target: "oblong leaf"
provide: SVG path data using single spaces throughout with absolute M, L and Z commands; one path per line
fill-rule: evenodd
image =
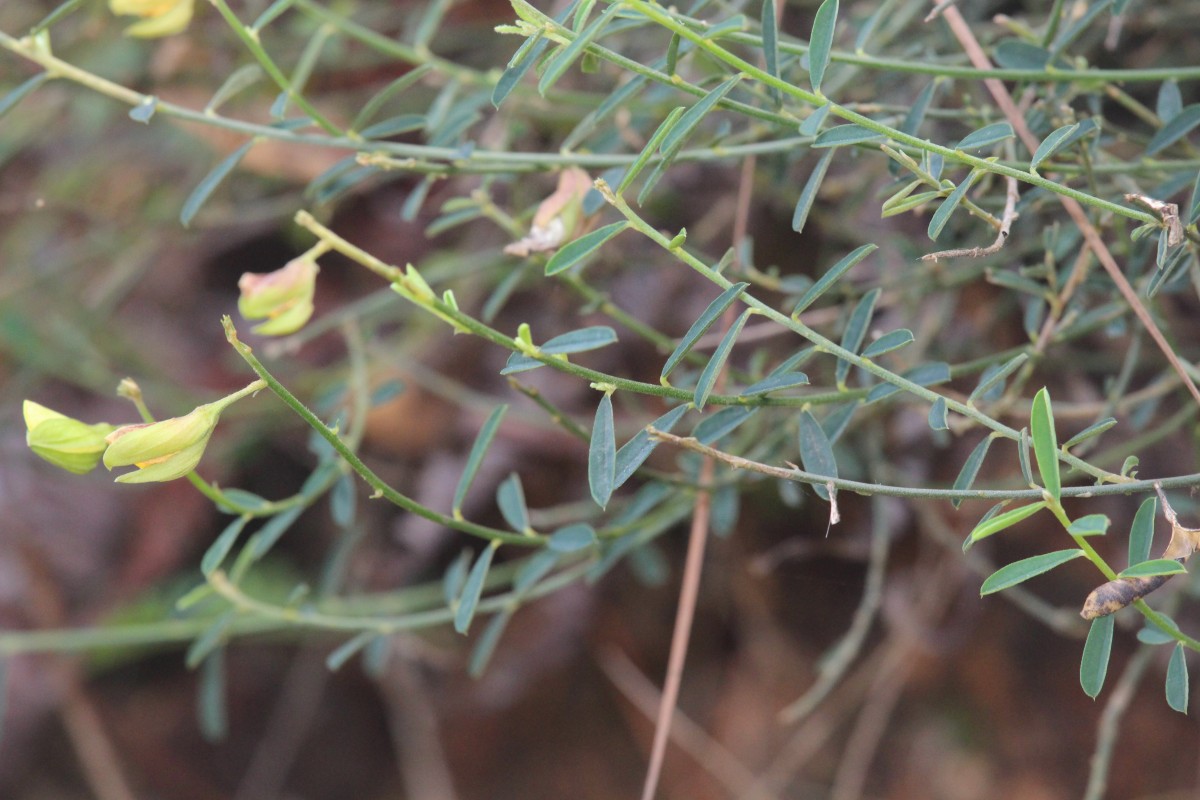
M 550 44 L 550 40 L 544 38 L 545 28 L 539 27 L 535 34 L 526 39 L 514 54 L 498 80 L 492 92 L 491 101 L 494 107 L 498 108 Z
M 618 195 L 623 193 L 654 156 L 665 137 L 676 124 L 685 111 L 685 106 L 680 106 L 673 109 L 659 125 L 635 160 L 628 168 L 622 177 L 615 191 Z
M 1152 559 L 1133 565 L 1118 573 L 1118 578 L 1138 578 L 1165 575 L 1186 574 L 1186 568 L 1178 561 L 1171 559 Z
M 808 114 L 798 127 L 798 131 L 802 136 L 815 137 L 820 131 L 821 126 L 831 110 L 831 104 L 826 103 Z
M 1006 529 L 1026 519 L 1046 507 L 1046 501 L 1040 501 L 1029 505 L 1022 506 L 981 521 L 971 533 L 968 540 L 973 543 Z
M 180 213 L 180 223 L 187 228 L 201 208 L 223 180 L 229 174 L 256 143 L 256 139 L 251 139 L 219 162 L 197 185 L 184 203 Z
M 603 227 L 589 233 L 569 243 L 555 252 L 546 265 L 544 273 L 548 276 L 557 274 L 575 265 L 625 229 L 629 225 L 624 220 Z
M 457 516 L 461 514 L 461 509 L 469 489 L 481 465 L 483 459 L 489 447 L 508 408 L 508 404 L 502 404 L 491 412 L 481 428 L 473 444 L 462 474 L 459 479 L 454 496 L 452 507 L 453 513 Z
M 514 612 L 513 608 L 507 608 L 503 611 L 495 615 L 487 624 L 472 650 L 468 663 L 468 674 L 473 678 L 478 678 L 483 674 Z
M 1128 546 L 1128 564 L 1133 565 L 1147 561 L 1151 552 L 1157 508 L 1157 497 L 1151 496 L 1142 502 L 1133 520 L 1130 531 Z
M 858 124 L 846 124 L 833 127 L 822 132 L 812 141 L 811 148 L 830 148 L 882 141 L 886 139 L 885 135 L 871 130 Z
M 1145 150 L 1145 156 L 1154 155 L 1173 144 L 1185 136 L 1200 123 L 1200 104 L 1193 104 L 1186 107 L 1167 123 L 1152 137 Z
M 572 41 L 560 50 L 549 62 L 542 73 L 537 86 L 539 94 L 544 96 L 546 92 L 566 71 L 583 52 L 586 47 L 593 41 L 614 14 L 621 10 L 621 4 L 615 3 L 608 7 Z
M 207 577 L 212 575 L 223 563 L 250 518 L 249 516 L 240 516 L 227 526 L 206 551 L 201 560 L 201 571 Z
M 749 397 L 763 395 L 771 392 L 810 384 L 806 374 L 801 372 L 783 372 L 785 373 L 774 374 L 756 382 L 739 393 L 740 397 Z
M 1165 692 L 1168 705 L 1175 711 L 1186 714 L 1188 709 L 1189 689 L 1189 677 L 1186 663 L 1184 647 L 1182 643 L 1177 643 L 1174 648 L 1168 664 L 1165 683 Z
M 409 113 L 398 115 L 371 125 L 362 130 L 359 134 L 365 139 L 378 139 L 422 129 L 427 123 L 426 115 Z
M 897 329 L 884 334 L 869 344 L 862 352 L 862 356 L 866 358 L 876 358 L 881 355 L 901 348 L 914 341 L 914 336 L 909 329 Z
M 975 181 L 983 174 L 981 170 L 972 170 L 939 207 L 932 216 L 927 231 L 928 237 L 933 241 L 937 240 L 950 217 L 960 204 Z
M 617 335 L 611 327 L 605 326 L 592 326 L 573 331 L 554 337 L 538 347 L 540 351 L 548 355 L 577 353 L 593 350 L 617 342 Z
M 618 450 L 615 457 L 614 489 L 618 488 L 626 482 L 645 461 L 657 445 L 644 430 L 640 431 Z M 670 410 L 652 422 L 650 426 L 668 433 L 678 421 L 691 407 L 685 404 Z
M 548 539 L 547 546 L 550 550 L 560 554 L 573 553 L 591 546 L 597 542 L 596 534 L 592 526 L 582 523 L 576 523 L 556 530 Z
M 882 290 L 876 287 L 864 295 L 856 305 L 849 318 L 841 342 L 842 348 L 852 353 L 857 353 L 860 348 L 865 337 L 873 314 L 875 305 Z M 843 388 L 851 365 L 850 361 L 843 359 L 839 359 L 835 371 L 835 379 L 838 386 Z
M 944 397 L 938 396 L 932 405 L 928 414 L 928 423 L 932 430 L 948 430 L 948 411 L 946 401 Z
M 1062 148 L 1066 139 L 1076 132 L 1080 128 L 1078 123 L 1063 126 L 1051 132 L 1039 145 L 1030 162 L 1030 170 L 1036 172 L 1038 166 L 1055 154 L 1058 150 Z
M 822 182 L 834 155 L 835 151 L 831 150 L 821 157 L 805 184 L 797 200 L 793 215 L 792 224 L 793 230 L 798 233 L 802 232 Z
M 18 103 L 33 92 L 50 78 L 50 72 L 41 72 L 23 82 L 6 94 L 0 100 L 0 119 L 15 107 Z
M 732 406 L 723 409 L 709 417 L 704 419 L 693 428 L 692 436 L 702 444 L 711 445 L 730 433 L 759 411 L 758 407 Z
M 613 412 L 611 396 L 606 392 L 601 399 L 596 412 L 589 448 L 588 463 L 588 481 L 592 498 L 602 509 L 606 507 L 614 490 L 615 482 L 615 463 L 616 451 Z
M 741 75 L 735 75 L 714 88 L 687 110 L 680 119 L 678 123 L 669 130 L 664 138 L 661 147 L 664 154 L 673 154 L 679 151 L 686 139 L 701 121 L 729 92 L 741 79 Z
M 522 484 L 518 474 L 513 472 L 498 486 L 496 500 L 504 520 L 517 532 L 527 532 L 531 530 Z
M 1036 394 L 1032 405 L 1030 427 L 1035 458 L 1044 487 L 1055 501 L 1059 501 L 1061 497 L 1061 481 L 1058 458 L 1058 449 L 1051 403 L 1048 391 L 1044 387 Z
M 839 5 L 838 0 L 824 0 L 815 14 L 808 55 L 810 79 L 814 93 L 820 94 L 824 75 L 830 61 Z
M 1091 514 L 1072 521 L 1067 530 L 1069 534 L 1076 536 L 1087 536 L 1104 535 L 1111 523 L 1108 517 L 1103 514 Z
M 956 491 L 965 491 L 971 488 L 976 478 L 993 440 L 992 435 L 986 435 L 973 450 L 964 463 L 955 480 L 952 488 Z M 963 500 L 956 498 L 953 502 L 954 507 L 958 508 Z
M 1182 97 L 1177 80 L 1172 79 L 1163 82 L 1160 86 L 1156 101 L 1156 113 L 1162 122 L 1167 123 L 1182 111 L 1183 106 Z
M 837 282 L 846 272 L 877 249 L 877 245 L 869 243 L 859 247 L 840 260 L 823 274 L 821 278 L 802 295 L 791 313 L 793 317 L 801 313 Z
M 468 631 L 476 611 L 497 545 L 493 543 L 482 551 L 472 567 L 465 583 L 455 611 L 454 626 L 457 633 L 464 634 Z
M 702 410 L 729 355 L 737 338 L 753 310 L 748 308 L 735 321 L 726 332 L 721 341 L 701 373 L 693 397 L 693 403 L 698 410 Z
M 1114 417 L 1108 417 L 1091 425 L 1068 439 L 1062 446 L 1063 449 L 1067 449 L 1088 439 L 1097 436 L 1118 424 Z
M 764 63 L 767 73 L 776 79 L 780 78 L 779 65 L 778 29 L 776 17 L 776 0 L 764 0 L 762 7 L 761 20 L 762 47 Z M 781 98 L 779 90 L 775 88 L 770 89 L 773 101 L 777 106 Z
M 837 478 L 838 474 L 835 457 L 827 435 L 821 425 L 807 409 L 800 413 L 798 440 L 802 464 L 806 472 L 826 477 Z
M 1080 683 L 1085 693 L 1094 699 L 1100 692 L 1105 681 L 1112 645 L 1115 616 L 1110 615 L 1098 618 L 1092 622 L 1083 651 L 1080 667 Z
M 742 281 L 731 286 L 709 304 L 705 310 L 688 329 L 668 358 L 660 374 L 660 380 L 665 380 L 678 363 L 683 359 L 699 339 L 716 321 L 724 312 L 750 285 Z
M 369 630 L 361 632 L 343 643 L 333 650 L 326 659 L 326 666 L 329 671 L 336 672 L 357 653 L 381 635 L 378 631 Z
M 1003 590 L 1049 571 L 1062 564 L 1084 555 L 1084 551 L 1079 549 L 1068 549 L 1030 557 L 1004 566 L 985 579 L 980 588 L 980 595 L 983 596 Z
M 960 150 L 977 149 L 1009 139 L 1015 136 L 1012 126 L 1007 122 L 997 122 L 985 126 L 969 134 L 957 143 L 954 149 Z

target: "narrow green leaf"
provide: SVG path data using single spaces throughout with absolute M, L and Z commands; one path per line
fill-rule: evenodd
M 471 563 L 472 555 L 470 549 L 463 549 L 458 556 L 447 568 L 442 579 L 443 596 L 447 607 L 453 608 L 464 587 Z
M 556 530 L 548 539 L 547 546 L 550 550 L 560 554 L 572 553 L 590 547 L 598 541 L 594 529 L 589 525 L 582 523 L 576 523 Z
M 558 250 L 548 261 L 545 268 L 545 275 L 549 276 L 557 274 L 573 266 L 590 255 L 608 241 L 627 228 L 628 222 L 620 221 L 603 227 L 589 233 L 571 242 Z
M 717 103 L 725 97 L 740 80 L 741 75 L 735 75 L 717 86 L 686 111 L 678 123 L 669 130 L 662 143 L 661 148 L 664 154 L 677 152 L 682 146 L 690 134 L 700 122 L 713 108 Z
M 829 441 L 821 425 L 808 410 L 803 410 L 799 417 L 799 432 L 798 441 L 802 464 L 805 471 L 817 475 L 834 478 L 838 477 L 836 461 Z
M 335 483 L 330 495 L 330 511 L 333 522 L 342 529 L 349 529 L 353 524 L 356 512 L 356 496 L 354 478 L 349 474 L 345 474 Z
M 455 611 L 454 626 L 457 633 L 464 634 L 468 632 L 484 587 L 485 580 L 498 545 L 494 542 L 482 551 L 472 567 L 464 586 Z
M 882 290 L 876 287 L 862 297 L 851 314 L 842 337 L 841 346 L 847 351 L 857 354 L 866 336 L 874 310 L 875 305 Z M 835 379 L 838 386 L 843 388 L 852 363 L 843 359 L 838 359 L 835 371 Z
M 941 191 L 926 191 L 909 196 L 896 201 L 886 208 L 881 209 L 881 219 L 899 215 L 924 205 L 940 197 Z
M 560 50 L 547 64 L 542 74 L 537 87 L 539 94 L 544 95 L 559 79 L 582 53 L 587 46 L 596 38 L 612 16 L 622 9 L 622 4 L 614 3 L 608 7 L 571 42 Z
M 615 191 L 619 195 L 623 193 L 636 178 L 653 157 L 669 131 L 677 124 L 678 120 L 686 110 L 684 106 L 679 106 L 672 110 L 654 132 L 638 156 L 625 172 Z
M 976 478 L 993 440 L 992 435 L 985 435 L 968 457 L 955 480 L 952 488 L 957 491 L 964 491 L 970 489 Z M 954 499 L 953 504 L 956 509 L 961 505 L 962 499 Z
M 1185 210 L 1187 215 L 1186 224 L 1189 225 L 1195 224 L 1200 218 L 1200 171 L 1198 171 L 1196 179 L 1193 185 L 1187 206 Z M 1186 209 L 1191 209 L 1187 212 Z
M 617 336 L 614 330 L 607 326 L 593 326 L 573 331 L 554 337 L 538 347 L 543 353 L 549 355 L 578 353 L 594 350 L 616 342 Z
M 240 516 L 227 526 L 207 550 L 201 560 L 201 571 L 207 577 L 212 575 L 221 565 L 228 555 L 245 526 L 250 519 L 250 516 Z
M 831 148 L 883 141 L 887 138 L 883 135 L 857 124 L 844 124 L 826 130 L 817 135 L 810 147 L 817 148 Z
M 839 280 L 850 269 L 877 249 L 877 244 L 865 244 L 856 249 L 833 265 L 819 280 L 802 295 L 792 312 L 791 316 L 795 317 L 806 309 Z
M 472 650 L 468 663 L 468 674 L 473 678 L 479 678 L 484 672 L 506 628 L 514 613 L 514 609 L 508 608 L 492 617 L 488 622 Z
M 481 465 L 483 459 L 497 431 L 501 421 L 509 406 L 505 404 L 499 406 L 492 411 L 478 433 L 455 491 L 452 509 L 455 516 L 459 516 L 467 493 Z
M 1050 54 L 1046 49 L 1018 39 L 1008 39 L 999 43 L 993 51 L 994 60 L 1000 67 L 1007 69 L 1044 70 L 1050 59 Z
M 287 531 L 304 510 L 304 506 L 296 506 L 274 516 L 251 537 L 247 545 L 250 559 L 258 560 L 265 556 L 273 547 L 281 536 Z
M 426 115 L 411 113 L 395 116 L 369 126 L 359 133 L 365 139 L 380 139 L 425 128 L 427 122 Z
M 1176 643 L 1168 664 L 1165 683 L 1165 691 L 1168 704 L 1175 711 L 1186 714 L 1188 710 L 1189 690 L 1189 676 L 1187 668 L 1184 647 L 1182 643 Z
M 992 517 L 981 522 L 971 533 L 969 539 L 973 543 L 1009 528 L 1029 517 L 1046 507 L 1046 501 L 1040 501 L 1033 504 L 1019 507 Z
M 182 225 L 187 228 L 201 208 L 224 179 L 229 174 L 256 143 L 257 139 L 251 139 L 219 162 L 199 183 L 185 202 L 181 210 L 180 219 Z
M 803 231 L 808 217 L 829 166 L 836 151 L 830 150 L 821 156 L 797 199 L 792 221 L 792 229 L 798 233 Z
M 1112 644 L 1115 619 L 1114 614 L 1093 620 L 1084 647 L 1080 667 L 1080 682 L 1084 692 L 1093 699 L 1099 694 L 1105 681 Z
M 812 111 L 799 125 L 798 131 L 802 136 L 815 137 L 820 131 L 821 126 L 828 115 L 831 108 L 831 104 L 827 103 Z
M 357 653 L 381 635 L 377 630 L 363 631 L 346 641 L 331 652 L 326 660 L 326 666 L 329 671 L 336 672 Z
M 1142 563 L 1149 559 L 1154 535 L 1154 528 L 1157 511 L 1157 497 L 1151 496 L 1141 503 L 1132 523 L 1129 537 L 1128 548 L 1129 558 L 1127 562 L 1131 565 Z
M 1061 499 L 1061 481 L 1058 458 L 1058 449 L 1051 403 L 1048 392 L 1044 387 L 1036 394 L 1032 404 L 1030 428 L 1035 457 L 1044 487 L 1056 502 Z
M 717 379 L 741 331 L 750 315 L 755 312 L 748 308 L 735 321 L 726 332 L 721 341 L 701 373 L 693 397 L 693 403 L 698 410 L 703 410 L 705 404 L 715 385 Z
M 216 113 L 224 103 L 264 77 L 264 73 L 260 65 L 253 64 L 246 64 L 232 72 L 225 80 L 209 100 L 204 109 L 205 115 Z
M 1068 439 L 1062 446 L 1063 449 L 1067 449 L 1088 439 L 1097 436 L 1118 424 L 1114 417 L 1108 417 L 1091 425 Z
M 267 500 L 259 495 L 248 491 L 236 488 L 221 489 L 221 498 L 237 505 L 240 508 L 236 509 L 225 503 L 218 502 L 218 506 L 223 512 L 233 514 L 241 513 L 241 508 L 253 511 L 262 509 L 268 504 Z
M 985 126 L 969 134 L 957 143 L 954 149 L 961 150 L 977 149 L 1016 137 L 1012 127 L 1008 122 L 997 122 Z
M 692 436 L 705 445 L 711 445 L 729 434 L 746 421 L 758 411 L 758 407 L 732 406 L 723 409 L 699 422 L 693 430 Z
M 1155 625 L 1147 621 L 1145 625 L 1138 631 L 1137 636 L 1138 641 L 1145 644 L 1156 645 L 1161 645 L 1177 641 L 1176 637 L 1172 636 Z M 1179 631 L 1178 625 L 1167 616 L 1159 614 L 1165 618 L 1168 625 L 1171 629 L 1177 632 Z
M 1172 559 L 1153 559 L 1133 565 L 1118 573 L 1118 578 L 1131 578 L 1152 577 L 1162 575 L 1186 574 L 1186 569 L 1182 563 Z
M 229 609 L 212 622 L 190 645 L 185 655 L 185 664 L 190 669 L 194 669 L 220 646 L 224 643 L 226 632 L 238 614 L 235 610 Z
M 523 488 L 519 475 L 513 471 L 497 488 L 497 503 L 502 515 L 507 523 L 517 532 L 526 532 L 531 530 Z
M 975 181 L 984 173 L 980 170 L 972 170 L 935 212 L 931 218 L 927 232 L 928 237 L 933 241 L 937 240 L 950 217 L 960 204 Z
M 1039 145 L 1030 163 L 1030 169 L 1035 172 L 1040 165 L 1056 153 L 1067 139 L 1079 129 L 1079 124 L 1075 123 L 1063 126 L 1051 132 Z
M 1111 522 L 1105 514 L 1091 514 L 1072 521 L 1068 529 L 1068 534 L 1079 536 L 1085 536 L 1105 535 Z
M 1184 137 L 1200 123 L 1200 104 L 1193 104 L 1186 107 L 1172 119 L 1163 126 L 1151 139 L 1146 148 L 1144 155 L 1151 156 L 1160 152 Z
M 749 397 L 762 395 L 781 390 L 810 384 L 806 374 L 801 372 L 786 372 L 772 375 L 756 382 L 742 391 L 738 396 Z
M 28 79 L 0 98 L 0 118 L 10 111 L 26 97 L 48 80 L 50 76 L 50 72 L 42 72 Z
M 764 0 L 761 15 L 761 27 L 763 55 L 767 73 L 776 79 L 780 78 L 779 63 L 778 32 L 776 10 L 776 0 Z M 777 88 L 772 87 L 769 91 L 776 106 L 781 102 L 781 94 Z
M 606 507 L 614 490 L 615 480 L 615 464 L 616 452 L 614 422 L 611 396 L 606 392 L 601 399 L 596 412 L 589 448 L 588 463 L 588 481 L 592 498 L 602 509 Z
M 645 461 L 657 445 L 643 429 L 636 434 L 616 452 L 615 461 L 614 490 L 624 484 Z M 669 432 L 683 415 L 689 410 L 690 406 L 685 404 L 674 408 L 650 423 L 650 427 Z
M 927 362 L 905 372 L 902 377 L 921 386 L 928 386 L 948 382 L 951 377 L 949 365 L 944 362 Z M 890 383 L 883 383 L 875 386 L 869 391 L 865 399 L 865 403 L 873 403 L 890 396 L 900 391 L 900 387 Z
M 948 430 L 948 411 L 945 397 L 939 396 L 932 405 L 928 414 L 928 423 L 932 430 Z
M 862 352 L 862 356 L 866 358 L 875 358 L 901 348 L 914 341 L 914 337 L 911 331 L 907 329 L 897 329 L 884 334 L 869 344 Z
M 672 34 L 665 57 L 665 66 L 663 71 L 669 76 L 675 76 L 677 71 L 678 58 L 681 41 L 680 35 L 677 32 Z
M 731 286 L 709 304 L 705 310 L 689 328 L 668 358 L 660 374 L 660 380 L 665 380 L 682 359 L 687 355 L 695 344 L 720 317 L 741 295 L 748 287 L 749 283 L 741 282 Z
M 1172 79 L 1163 82 L 1160 86 L 1156 102 L 1156 114 L 1163 123 L 1167 123 L 1181 112 L 1183 107 L 1182 97 L 1177 80 Z
M 215 742 L 223 740 L 227 734 L 228 724 L 225 679 L 224 654 L 220 650 L 210 653 L 200 666 L 197 690 L 197 706 L 196 710 L 198 727 L 206 741 Z
M 824 0 L 815 14 L 809 49 L 809 67 L 810 79 L 814 93 L 821 94 L 821 87 L 826 70 L 830 61 L 839 6 L 838 0 Z
M 915 136 L 921 125 L 931 103 L 935 93 L 940 83 L 937 79 L 933 79 L 924 87 L 914 103 L 907 113 L 899 129 L 903 132 Z
M 550 40 L 544 38 L 545 29 L 539 27 L 536 33 L 524 41 L 512 58 L 498 80 L 492 92 L 491 101 L 494 107 L 498 108 L 550 44 Z
M 351 125 L 351 130 L 359 130 L 380 111 L 387 101 L 411 87 L 432 70 L 432 64 L 422 64 L 394 80 L 370 98 L 363 106 L 356 116 Z M 540 29 L 538 34 L 529 41 L 536 40 L 542 36 Z M 526 47 L 528 42 L 521 47 Z M 519 48 L 518 53 L 522 52 Z
M 1049 571 L 1062 564 L 1084 555 L 1084 551 L 1079 549 L 1068 549 L 1027 558 L 1007 565 L 997 570 L 984 581 L 980 589 L 980 595 L 984 596 L 1003 590 Z
M 915 189 L 920 187 L 924 184 L 922 180 L 913 180 L 882 202 L 880 210 L 885 212 L 908 198 Z
M 524 561 L 514 575 L 512 587 L 515 594 L 523 597 L 531 589 L 557 565 L 560 560 L 560 554 L 552 550 L 544 549 Z
M 1030 444 L 1029 434 L 1027 428 L 1021 428 L 1019 440 L 1017 443 L 1019 464 L 1023 478 L 1028 486 L 1034 486 L 1036 485 L 1033 479 L 1029 456 Z
M 543 362 L 531 357 L 518 352 L 514 352 L 507 358 L 506 365 L 500 372 L 501 375 L 509 375 L 527 371 L 545 366 Z

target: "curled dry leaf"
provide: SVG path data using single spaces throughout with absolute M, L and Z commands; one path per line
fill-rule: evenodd
M 521 239 L 506 246 L 503 252 L 520 257 L 526 257 L 533 253 L 551 251 L 560 246 L 563 242 L 576 237 L 584 227 L 582 204 L 584 196 L 593 188 L 592 179 L 586 171 L 576 167 L 571 167 L 560 173 L 556 191 L 540 203 L 533 219 L 529 233 Z

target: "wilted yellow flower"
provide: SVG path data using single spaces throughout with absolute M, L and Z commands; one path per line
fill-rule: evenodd
M 105 438 L 115 427 L 107 423 L 87 424 L 64 415 L 30 400 L 24 400 L 23 414 L 27 429 L 27 444 L 35 454 L 58 467 L 77 474 L 85 474 L 96 467 L 107 445 Z
M 118 15 L 139 17 L 142 19 L 125 30 L 126 35 L 146 38 L 161 37 L 175 34 L 184 30 L 192 20 L 194 0 L 108 0 L 111 12 Z
M 315 292 L 315 280 L 320 268 L 313 260 L 302 256 L 291 261 L 281 269 L 268 273 L 244 273 L 239 280 L 240 295 L 238 304 L 239 312 L 247 319 L 264 319 L 268 320 L 252 328 L 253 332 L 263 335 L 285 335 L 297 331 L 306 323 L 313 313 L 313 299 Z
M 556 191 L 539 204 L 528 235 L 504 248 L 505 253 L 522 257 L 538 252 L 553 250 L 579 233 L 583 220 L 583 199 L 593 187 L 592 179 L 587 172 L 577 167 L 570 167 L 560 173 Z

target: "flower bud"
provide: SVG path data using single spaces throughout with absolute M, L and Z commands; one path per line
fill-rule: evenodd
M 283 335 L 292 333 L 300 329 L 312 315 L 316 279 L 319 269 L 315 261 L 302 256 L 291 261 L 281 269 L 268 273 L 244 273 L 239 280 L 238 286 L 241 293 L 238 305 L 239 311 L 245 319 L 264 319 L 268 320 L 252 328 L 253 332 L 263 335 Z
M 145 38 L 161 37 L 175 34 L 184 30 L 190 22 L 193 14 L 194 0 L 109 0 L 109 8 L 113 14 L 140 17 L 141 21 L 137 22 L 125 30 L 126 35 Z
M 96 467 L 107 445 L 105 438 L 115 427 L 105 423 L 90 425 L 68 417 L 30 400 L 24 400 L 23 414 L 27 429 L 27 444 L 35 454 L 56 466 L 76 474 L 85 474 Z

